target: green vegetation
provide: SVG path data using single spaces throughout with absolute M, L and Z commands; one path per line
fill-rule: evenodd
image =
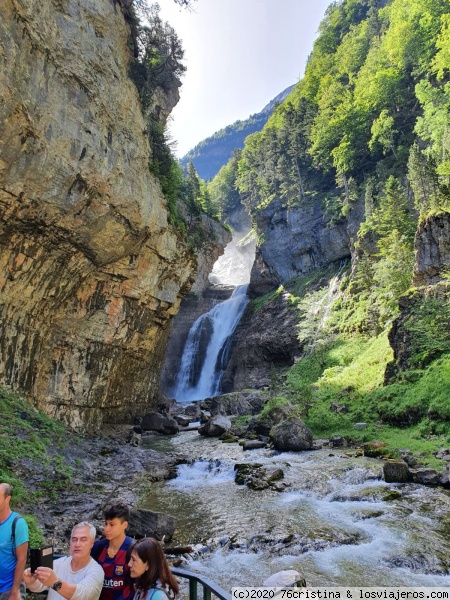
M 235 165 L 236 156 L 211 184 L 212 189 L 229 189 L 229 201 L 220 192 L 217 197 L 222 206 L 236 202 L 236 192 L 256 222 L 258 213 L 276 199 L 293 208 L 319 202 L 332 221 L 349 218 L 358 199 L 366 197 L 365 219 L 360 232 L 360 252 L 384 263 L 373 273 L 376 279 L 396 278 L 394 266 L 386 261 L 386 255 L 399 250 L 405 260 L 412 264 L 411 237 L 420 216 L 449 208 L 450 143 L 448 121 L 450 102 L 449 66 L 450 16 L 447 0 L 341 0 L 330 5 L 323 20 L 303 78 L 283 103 L 275 109 L 262 131 L 249 135 Z M 386 207 L 394 196 L 400 203 L 403 213 L 390 237 L 380 227 L 379 216 L 387 218 Z M 379 237 L 386 237 L 375 255 L 363 238 L 371 235 L 376 243 Z
M 58 493 L 68 488 L 71 480 L 71 469 L 62 457 L 62 451 L 69 437 L 66 428 L 32 406 L 25 400 L 16 394 L 0 388 L 0 412 L 2 416 L 0 423 L 0 480 L 14 485 L 13 508 L 20 510 L 24 507 L 26 511 L 47 498 L 56 499 Z M 37 546 L 43 542 L 43 535 L 32 515 L 24 514 L 30 529 L 30 541 Z M 35 490 L 24 486 L 24 479 L 30 480 L 30 475 L 39 474 L 39 482 Z
M 151 151 L 149 169 L 158 179 L 167 202 L 169 222 L 181 230 L 189 241 L 189 249 L 194 250 L 200 247 L 208 237 L 201 223 L 201 214 L 205 213 L 213 218 L 217 218 L 217 211 L 213 205 L 206 184 L 198 176 L 191 162 L 185 173 L 173 155 L 171 143 L 166 130 L 165 120 L 155 99 L 155 94 L 158 89 L 167 95 L 181 87 L 181 78 L 186 69 L 183 63 L 184 52 L 175 30 L 167 23 L 162 21 L 159 15 L 160 6 L 137 0 L 127 13 L 133 29 L 135 55 L 129 66 L 129 76 L 137 88 L 147 126 L 144 132 L 148 138 Z M 183 0 L 180 0 L 179 4 L 189 4 Z
M 243 148 L 245 139 L 250 134 L 261 130 L 276 106 L 285 98 L 292 89 L 293 85 L 282 92 L 275 98 L 259 113 L 254 114 L 245 120 L 239 120 L 232 124 L 218 131 L 213 135 L 202 141 L 185 155 L 180 162 L 182 166 L 186 167 L 189 162 L 193 162 L 197 171 L 203 179 L 209 180 L 215 176 L 221 168 L 226 164 L 236 151 Z
M 355 442 L 365 442 L 375 440 L 387 443 L 381 454 L 386 457 L 400 456 L 400 448 L 421 454 L 423 464 L 442 468 L 442 463 L 434 459 L 432 453 L 447 445 L 450 438 L 450 350 L 447 330 L 443 326 L 447 317 L 442 308 L 442 303 L 431 297 L 413 296 L 413 309 L 407 326 L 419 333 L 417 346 L 411 345 L 410 367 L 400 373 L 392 383 L 384 385 L 386 369 L 393 357 L 386 329 L 377 336 L 338 328 L 337 324 L 345 322 L 348 312 L 341 302 L 335 301 L 323 322 L 319 339 L 314 344 L 306 343 L 306 350 L 302 358 L 283 375 L 283 384 L 277 388 L 277 394 L 266 406 L 265 411 L 272 411 L 289 403 L 318 437 L 341 435 Z M 311 306 L 311 297 L 323 294 L 327 287 L 312 291 L 303 290 L 304 278 L 300 278 L 296 288 L 302 290 L 303 297 L 292 296 L 293 307 L 299 314 L 299 338 L 307 332 L 306 340 L 310 342 L 313 328 L 317 326 L 316 316 L 303 312 L 304 305 Z M 366 423 L 365 429 L 355 429 L 355 423 Z M 293 279 L 289 285 L 294 290 L 297 284 Z M 349 276 L 342 275 L 343 282 Z M 424 352 L 429 359 L 423 360 Z

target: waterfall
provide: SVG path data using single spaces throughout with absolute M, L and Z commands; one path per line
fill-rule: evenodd
M 248 302 L 246 294 L 248 284 L 236 287 L 230 298 L 214 306 L 209 312 L 202 315 L 194 322 L 189 333 L 184 349 L 179 373 L 173 395 L 180 402 L 188 402 L 218 395 L 221 388 L 221 381 L 227 365 L 231 343 L 232 335 L 241 317 Z

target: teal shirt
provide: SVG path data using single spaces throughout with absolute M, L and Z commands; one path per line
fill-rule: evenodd
M 164 590 L 156 588 L 154 588 L 149 590 L 146 600 L 168 600 L 168 597 Z
M 12 512 L 7 519 L 0 524 L 0 593 L 8 591 L 12 588 L 14 579 L 14 573 L 17 562 L 15 551 L 12 546 L 12 525 L 14 518 L 19 515 L 15 512 Z M 15 547 L 19 546 L 24 543 L 29 541 L 28 528 L 27 524 L 22 517 L 17 520 L 15 530 Z M 158 597 L 153 600 L 160 600 Z

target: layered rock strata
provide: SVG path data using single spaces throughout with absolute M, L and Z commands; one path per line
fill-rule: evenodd
M 119 6 L 109 0 L 6 0 L 0 4 L 0 266 L 0 382 L 30 395 L 45 411 L 78 427 L 97 427 L 104 421 L 128 420 L 158 403 L 158 381 L 171 319 L 177 313 L 181 298 L 194 281 L 195 259 L 176 230 L 167 223 L 167 208 L 158 183 L 147 170 L 151 153 L 145 133 L 146 127 L 135 87 L 128 78 L 127 69 L 130 56 L 129 30 Z

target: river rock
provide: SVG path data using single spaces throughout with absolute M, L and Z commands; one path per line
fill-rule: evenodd
M 363 447 L 364 455 L 368 457 L 377 458 L 387 455 L 387 443 L 375 440 L 373 441 L 364 443 Z
M 154 537 L 159 540 L 170 541 L 175 531 L 175 519 L 170 515 L 145 509 L 130 510 L 129 525 L 127 529 L 127 534 L 132 537 L 139 539 L 145 537 Z
M 236 471 L 235 480 L 236 484 L 240 485 L 245 484 L 251 489 L 256 490 L 263 490 L 272 487 L 281 491 L 285 488 L 278 488 L 277 485 L 284 476 L 283 470 L 277 467 L 265 467 L 260 463 L 235 463 L 234 470 Z
M 388 460 L 383 466 L 383 470 L 384 480 L 388 483 L 396 482 L 401 483 L 408 482 L 411 478 L 409 469 L 407 464 L 402 460 Z
M 264 448 L 266 447 L 266 443 L 260 440 L 245 440 L 243 444 L 242 443 L 242 448 L 244 451 Z
M 313 435 L 310 429 L 298 418 L 291 418 L 284 421 L 280 424 L 272 428 L 270 432 L 270 437 L 276 449 L 284 451 L 301 451 L 311 449 L 313 442 Z
M 260 414 L 257 418 L 255 424 L 255 430 L 258 434 L 265 435 L 269 435 L 272 428 L 291 416 L 293 412 L 293 406 L 289 403 L 276 405 Z
M 268 397 L 268 393 L 264 391 L 252 391 L 247 390 L 239 392 L 235 392 L 215 397 L 210 400 L 210 410 L 212 415 L 219 415 L 217 414 L 240 416 L 257 414 L 262 410 L 264 403 Z
M 217 437 L 221 435 L 227 431 L 231 429 L 231 421 L 227 417 L 219 415 L 211 418 L 207 421 L 204 425 L 200 426 L 198 430 L 199 434 L 209 437 Z
M 189 416 L 182 414 L 174 414 L 173 417 L 176 422 L 181 426 L 179 427 L 186 427 L 190 424 L 192 420 Z
M 303 581 L 304 581 L 301 577 L 299 572 L 295 570 L 284 570 L 273 574 L 265 580 L 262 585 L 265 587 L 289 587 L 293 585 L 301 580 L 302 582 L 301 586 L 304 587 Z
M 425 485 L 438 485 L 441 481 L 442 474 L 433 469 L 429 468 L 421 468 L 417 469 L 410 469 L 411 475 L 414 482 Z
M 194 420 L 199 418 L 201 413 L 201 409 L 198 403 L 191 403 L 193 404 L 189 404 L 184 407 L 184 414 L 190 416 Z
M 450 465 L 448 462 L 444 471 L 441 475 L 440 478 L 440 484 L 447 488 L 450 487 Z
M 152 430 L 167 435 L 176 434 L 179 430 L 179 426 L 177 422 L 171 417 L 157 413 L 148 413 L 144 415 L 141 423 L 141 427 L 143 431 L 147 431 Z

